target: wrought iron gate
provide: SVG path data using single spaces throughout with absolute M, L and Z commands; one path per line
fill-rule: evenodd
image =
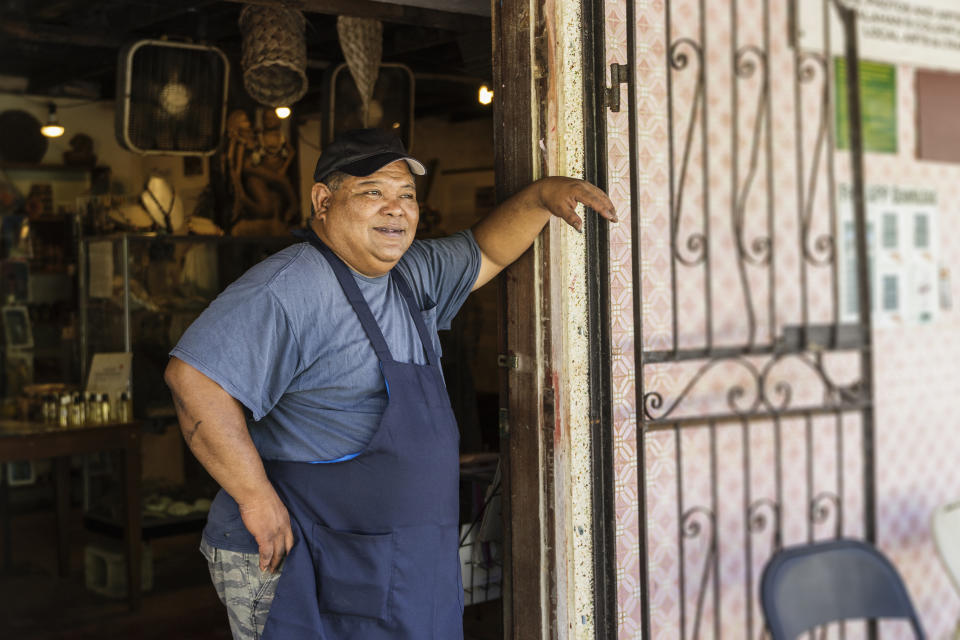
M 636 504 L 638 528 L 635 548 L 625 548 L 622 539 L 610 542 L 606 553 L 618 556 L 619 624 L 596 626 L 601 637 L 760 637 L 764 628 L 757 598 L 759 576 L 766 559 L 782 545 L 839 536 L 874 538 L 872 366 L 860 127 L 850 125 L 848 149 L 838 152 L 834 107 L 838 95 L 846 99 L 850 123 L 860 123 L 854 14 L 832 0 L 625 1 L 625 61 L 607 41 L 607 59 L 594 66 L 599 78 L 607 77 L 603 113 L 597 120 L 600 178 L 611 194 L 629 198 L 629 247 L 619 262 L 614 228 L 609 251 L 613 411 L 633 431 L 605 436 L 636 441 L 636 486 L 617 488 L 618 513 L 597 507 L 598 530 L 614 530 L 623 538 L 623 505 Z M 796 2 L 823 2 L 824 52 L 802 51 L 797 43 Z M 596 27 L 618 25 L 616 1 L 593 10 Z M 639 620 L 623 610 L 634 581 L 640 604 Z M 835 86 L 835 64 L 843 59 L 847 70 L 845 85 Z M 831 42 L 830 20 L 840 20 L 845 38 Z M 840 186 L 853 195 L 844 211 L 835 196 Z M 612 158 L 617 147 L 629 149 L 623 170 Z M 639 563 L 634 577 L 627 561 L 634 552 Z M 616 474 L 631 473 L 631 465 L 620 461 Z M 618 442 L 606 450 L 625 450 Z

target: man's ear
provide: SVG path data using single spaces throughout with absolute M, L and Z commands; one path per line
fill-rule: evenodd
M 311 192 L 311 201 L 313 206 L 315 218 L 322 218 L 325 214 L 329 206 L 332 193 L 328 186 L 322 182 L 318 182 L 313 185 Z

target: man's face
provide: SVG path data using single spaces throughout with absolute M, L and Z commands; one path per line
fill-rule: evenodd
M 312 224 L 314 231 L 349 267 L 365 276 L 374 277 L 386 274 L 400 259 L 412 243 L 417 226 L 419 213 L 414 180 L 406 162 L 399 160 L 385 166 L 369 176 L 359 177 L 348 176 L 334 192 L 321 182 L 314 185 L 312 195 L 314 208 L 317 213 Z

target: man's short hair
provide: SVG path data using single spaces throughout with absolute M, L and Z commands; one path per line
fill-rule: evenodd
M 323 178 L 319 181 L 326 185 L 331 192 L 337 191 L 344 181 L 349 175 L 340 171 L 334 171 Z

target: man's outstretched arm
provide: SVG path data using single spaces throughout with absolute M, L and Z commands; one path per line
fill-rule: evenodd
M 558 216 L 578 230 L 582 230 L 582 221 L 576 213 L 576 206 L 580 203 L 594 210 L 604 218 L 616 222 L 617 218 L 613 204 L 604 192 L 586 181 L 565 177 L 548 177 L 536 181 L 502 203 L 473 227 L 473 233 L 481 253 L 481 266 L 474 290 L 485 284 L 528 249 L 552 216 Z
M 241 405 L 218 384 L 189 364 L 172 357 L 166 369 L 164 378 L 172 393 L 182 433 L 191 451 L 208 472 L 238 504 L 244 524 L 257 541 L 260 555 L 260 568 L 275 571 L 294 543 L 288 512 L 267 477 L 260 457 L 249 435 Z

